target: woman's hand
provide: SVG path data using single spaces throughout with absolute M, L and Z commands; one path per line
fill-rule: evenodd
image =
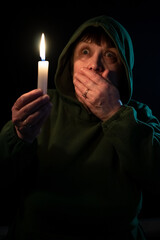
M 94 71 L 86 68 L 82 68 L 80 72 L 74 74 L 74 78 L 73 82 L 75 87 L 75 91 L 78 99 L 81 102 L 90 109 L 90 111 L 100 119 L 103 121 L 107 120 L 115 114 L 120 108 L 122 104 L 118 88 L 113 85 L 111 81 L 109 81 L 107 77 L 108 75 L 108 70 L 106 70 L 106 78 L 105 78 L 98 74 Z
M 47 95 L 43 95 L 43 94 L 42 90 L 38 89 L 36 89 L 24 94 L 19 98 L 17 100 L 14 104 L 12 108 L 12 121 L 15 126 L 15 127 L 18 137 L 29 143 L 33 142 L 39 133 L 42 125 L 50 113 L 52 105 L 50 102 L 49 96 Z

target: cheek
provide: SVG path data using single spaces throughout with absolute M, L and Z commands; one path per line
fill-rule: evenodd
M 73 65 L 73 74 L 77 72 L 81 72 L 80 71 L 81 68 L 87 66 L 81 61 L 78 60 L 74 62 Z
M 110 67 L 108 75 L 109 80 L 113 83 L 113 85 L 117 86 L 118 88 L 121 79 L 122 77 L 122 66 L 120 65 L 116 65 L 118 66 L 114 66 Z

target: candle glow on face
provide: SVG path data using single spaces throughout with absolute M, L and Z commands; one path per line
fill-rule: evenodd
M 48 78 L 48 74 L 49 62 L 47 61 L 45 61 L 45 37 L 43 32 L 42 35 L 40 45 L 40 56 L 42 61 L 39 61 L 38 64 L 38 88 L 42 89 L 43 93 L 46 94 L 47 92 Z

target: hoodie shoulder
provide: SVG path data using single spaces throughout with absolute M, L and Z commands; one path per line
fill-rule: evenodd
M 128 105 L 129 106 L 133 107 L 136 111 L 137 112 L 137 116 L 138 120 L 142 121 L 146 123 L 154 122 L 159 124 L 159 120 L 154 116 L 153 117 L 152 110 L 149 108 L 150 107 L 145 104 L 132 99 L 132 101 L 131 99 Z

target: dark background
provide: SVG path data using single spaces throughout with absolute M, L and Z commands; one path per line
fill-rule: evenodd
M 111 16 L 120 22 L 128 31 L 132 39 L 135 52 L 134 81 L 134 90 L 133 97 L 139 101 L 147 104 L 152 110 L 154 115 L 160 119 L 160 98 L 159 94 L 160 84 L 160 78 L 159 74 L 160 64 L 160 25 L 159 2 L 138 0 L 136 1 L 131 0 L 126 2 L 117 0 L 103 1 L 96 0 L 92 2 L 88 1 L 61 2 L 57 3 L 44 1 L 43 7 L 36 7 L 28 5 L 22 7 L 17 4 L 2 7 L 0 20 L 1 24 L 1 48 L 0 46 L 1 60 L 0 99 L 1 109 L 0 128 L 11 118 L 11 108 L 16 99 L 24 93 L 37 87 L 37 66 L 40 59 L 39 54 L 39 43 L 42 32 L 45 33 L 47 49 L 46 58 L 49 62 L 49 88 L 54 87 L 54 76 L 58 57 L 64 47 L 71 36 L 78 26 L 89 18 L 104 14 Z M 144 204 L 142 216 L 149 217 L 160 217 L 160 206 L 159 208 L 160 196 L 148 193 L 144 193 Z M 43 4 L 40 2 L 33 5 L 37 5 Z

